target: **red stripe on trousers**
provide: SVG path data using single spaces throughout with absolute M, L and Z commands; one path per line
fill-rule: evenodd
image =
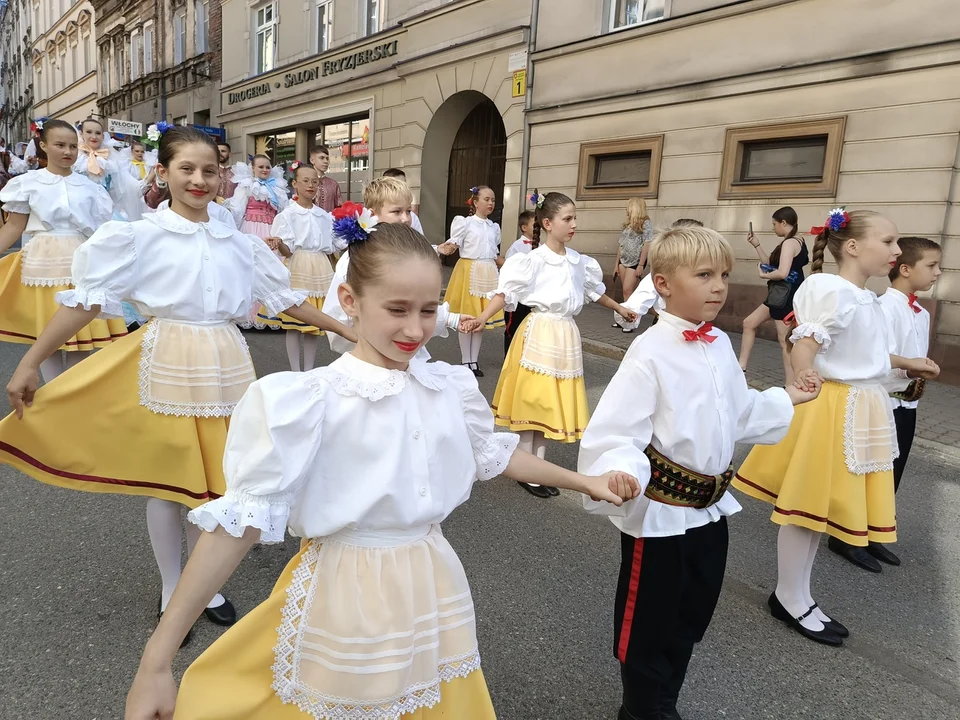
M 628 649 L 635 610 L 641 569 L 644 543 L 644 538 L 639 538 L 635 541 L 630 579 L 618 645 L 617 657 L 621 663 L 626 663 Z

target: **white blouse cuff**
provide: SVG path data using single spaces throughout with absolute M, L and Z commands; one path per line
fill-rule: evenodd
M 8 201 L 3 204 L 3 210 L 8 213 L 13 213 L 27 215 L 31 215 L 31 210 L 29 202 L 23 201 Z
M 814 323 L 804 323 L 795 328 L 790 338 L 791 343 L 795 343 L 804 338 L 809 337 L 813 337 L 816 342 L 821 345 L 821 350 L 826 350 L 830 345 L 832 341 L 829 331 L 822 325 Z
M 478 445 L 474 445 L 473 451 L 477 469 L 478 480 L 488 480 L 496 477 L 504 471 L 517 447 L 520 439 L 518 434 L 503 432 L 494 432 L 482 439 Z
M 285 288 L 259 299 L 269 314 L 275 316 L 288 308 L 301 305 L 307 299 L 308 293 L 304 291 Z
M 493 299 L 498 295 L 504 295 L 504 310 L 508 312 L 515 312 L 520 299 L 517 294 L 503 289 L 498 289 L 487 293 L 485 297 L 489 300 Z
M 602 296 L 605 292 L 606 289 L 604 283 L 599 283 L 598 285 L 591 289 L 586 290 L 585 293 L 590 302 L 597 302 Z
M 272 501 L 266 497 L 246 494 L 231 494 L 203 504 L 187 514 L 189 520 L 206 531 L 213 532 L 219 526 L 224 528 L 231 536 L 241 538 L 248 527 L 258 528 L 261 533 L 260 540 L 261 544 L 275 544 L 283 542 L 287 523 L 290 513 L 289 503 L 284 501 Z
M 76 307 L 81 306 L 88 311 L 95 305 L 100 305 L 100 317 L 117 318 L 123 318 L 123 310 L 120 298 L 110 294 L 104 289 L 93 289 L 75 288 L 70 290 L 57 292 L 55 296 L 56 302 L 62 306 L 69 307 Z

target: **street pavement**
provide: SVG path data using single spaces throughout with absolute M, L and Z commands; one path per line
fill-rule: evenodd
M 694 656 L 679 707 L 686 720 L 943 720 L 960 718 L 960 558 L 958 458 L 922 446 L 914 451 L 898 501 L 902 566 L 873 575 L 854 569 L 823 548 L 814 572 L 815 596 L 823 607 L 850 627 L 853 637 L 839 650 L 815 645 L 769 617 L 764 604 L 776 578 L 776 528 L 769 521 L 769 506 L 741 497 L 746 510 L 732 519 L 730 554 L 724 590 L 712 626 Z M 0 514 L 5 524 L 0 551 L 0 720 L 103 720 L 119 718 L 143 645 L 154 625 L 160 583 L 146 535 L 143 499 L 81 493 L 47 487 L 0 465 Z M 501 720 L 614 720 L 619 704 L 619 669 L 612 655 L 612 605 L 619 560 L 618 533 L 607 520 L 585 514 L 574 492 L 549 500 L 536 499 L 511 482 L 500 479 L 476 485 L 473 497 L 447 520 L 443 529 L 463 561 L 475 597 L 484 673 Z M 284 545 L 254 548 L 223 591 L 245 613 L 265 598 L 299 541 L 289 539 Z M 286 368 L 282 336 L 270 333 L 247 334 L 260 375 Z M 481 360 L 483 393 L 491 399 L 502 358 L 502 335 L 486 333 Z M 592 407 L 618 366 L 615 360 L 586 354 L 585 373 Z M 176 674 L 224 631 L 200 619 L 191 642 L 177 657 Z M 0 343 L 0 378 L 8 378 L 24 348 Z M 434 340 L 429 348 L 437 360 L 459 361 L 456 339 Z M 576 445 L 549 445 L 548 460 L 575 468 Z M 323 346 L 318 363 L 327 364 L 334 356 Z

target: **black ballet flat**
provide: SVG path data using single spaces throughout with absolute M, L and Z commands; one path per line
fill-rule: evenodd
M 799 634 L 818 643 L 839 648 L 843 643 L 842 638 L 834 632 L 825 627 L 823 631 L 814 631 L 802 626 L 801 621 L 814 613 L 812 608 L 797 618 L 793 617 L 780 602 L 773 592 L 768 599 L 768 604 L 772 616 L 794 628 Z
M 479 378 L 484 377 L 484 373 L 480 369 L 477 363 L 472 363 L 472 371 L 475 376 Z
M 204 609 L 204 616 L 211 622 L 217 625 L 224 626 L 231 626 L 237 622 L 237 613 L 230 601 L 225 599 L 223 604 L 212 608 L 209 607 Z
M 518 482 L 518 484 L 534 496 L 541 498 L 548 498 L 551 496 L 548 490 L 543 486 L 534 486 L 524 482 Z
M 560 495 L 560 491 L 556 487 L 550 486 L 541 486 L 547 491 L 549 495 L 555 497 Z
M 825 627 L 833 632 L 841 638 L 845 638 L 849 637 L 849 630 L 841 623 L 834 619 L 827 621 L 822 621 Z M 810 609 L 811 611 L 819 609 L 818 603 L 815 603 Z
M 866 571 L 874 573 L 882 573 L 882 567 L 878 561 L 863 547 L 859 547 L 850 545 L 831 536 L 828 541 L 828 549 L 846 560 L 852 564 Z
M 901 559 L 889 549 L 887 545 L 879 543 L 870 542 L 866 550 L 871 556 L 884 563 L 893 566 L 901 566 Z
M 187 633 L 181 643 L 180 648 L 184 647 L 191 641 L 192 635 L 192 627 Z M 160 609 L 162 605 L 162 599 L 158 601 L 157 621 L 158 624 L 164 613 Z

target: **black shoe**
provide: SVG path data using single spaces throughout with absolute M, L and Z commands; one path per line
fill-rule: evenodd
M 774 592 L 768 599 L 768 605 L 773 617 L 786 623 L 792 627 L 800 634 L 818 643 L 836 647 L 842 645 L 842 638 L 831 630 L 826 629 L 819 631 L 810 630 L 802 625 L 801 621 L 813 613 L 812 608 L 798 618 L 793 617 L 780 602 Z
M 827 621 L 822 621 L 825 627 L 833 632 L 843 639 L 849 637 L 849 630 L 841 623 L 834 619 Z M 815 604 L 811 607 L 811 611 L 819 608 L 818 603 L 813 603 Z
M 878 573 L 882 573 L 882 567 L 878 561 L 868 552 L 866 548 L 853 546 L 847 544 L 831 536 L 828 541 L 828 547 L 831 551 L 847 560 L 851 563 L 869 572 Z
M 221 605 L 211 608 L 209 607 L 204 609 L 204 614 L 209 621 L 217 625 L 224 626 L 230 626 L 236 623 L 237 619 L 237 613 L 230 601 L 225 599 Z
M 548 490 L 543 486 L 536 486 L 523 482 L 518 482 L 518 484 L 530 493 L 539 498 L 548 498 L 551 496 Z
M 870 542 L 867 548 L 867 552 L 876 559 L 891 566 L 900 566 L 901 562 L 898 556 L 893 553 L 885 544 Z
M 651 711 L 640 716 L 635 715 L 629 712 L 622 705 L 618 713 L 617 720 L 668 720 L 668 717 L 658 710 Z
M 550 486 L 541 486 L 546 490 L 550 496 L 560 496 L 560 491 L 556 487 Z
M 181 643 L 180 648 L 184 647 L 190 642 L 192 635 L 192 627 L 187 633 Z M 162 605 L 162 599 L 158 601 L 157 621 L 158 624 L 164 613 L 160 609 Z
M 477 363 L 469 362 L 467 363 L 462 363 L 477 377 L 484 377 L 484 373 L 480 370 Z

